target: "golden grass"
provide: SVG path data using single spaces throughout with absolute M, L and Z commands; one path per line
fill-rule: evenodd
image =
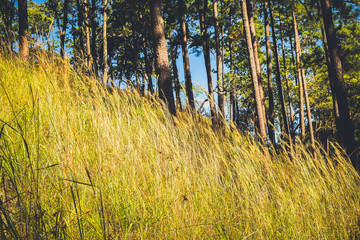
M 55 64 L 53 59 L 40 56 L 36 63 L 26 64 L 10 57 L 0 57 L 0 175 L 0 238 L 39 239 L 256 239 L 359 239 L 360 190 L 359 177 L 349 163 L 335 147 L 331 158 L 318 149 L 316 160 L 302 145 L 296 145 L 290 161 L 289 155 L 263 149 L 250 137 L 246 137 L 235 131 L 222 135 L 212 131 L 210 120 L 181 113 L 172 121 L 161 105 L 152 98 L 142 98 L 134 93 L 118 92 L 108 93 L 101 88 L 95 79 L 75 72 L 69 65 Z

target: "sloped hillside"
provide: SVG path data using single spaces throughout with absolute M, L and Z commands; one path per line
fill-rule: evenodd
M 140 97 L 136 94 L 116 91 L 104 91 L 94 79 L 77 73 L 67 65 L 55 64 L 54 60 L 41 56 L 31 65 L 0 56 L 0 239 L 253 239 L 352 239 L 359 238 L 360 191 L 359 178 L 351 166 L 334 146 L 331 158 L 318 149 L 316 159 L 301 146 L 296 146 L 294 151 L 283 154 L 261 149 L 251 137 L 243 136 L 236 131 L 221 135 L 211 129 L 210 121 L 199 116 L 193 117 L 181 112 L 173 121 L 153 97 Z

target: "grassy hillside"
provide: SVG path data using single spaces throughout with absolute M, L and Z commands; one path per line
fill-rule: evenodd
M 130 93 L 106 93 L 98 85 L 94 79 L 78 74 L 68 66 L 56 65 L 44 57 L 39 57 L 37 64 L 27 65 L 13 59 L 0 58 L 0 239 L 232 239 L 350 239 L 359 238 L 360 196 L 359 178 L 350 165 L 335 147 L 331 158 L 318 151 L 316 160 L 300 145 L 289 155 L 281 155 L 263 150 L 250 138 L 235 132 L 222 136 L 213 132 L 207 119 L 195 118 L 182 113 L 172 122 L 161 106 L 150 98 L 146 99 Z

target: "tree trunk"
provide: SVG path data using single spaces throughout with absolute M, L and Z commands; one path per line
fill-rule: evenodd
M 254 90 L 255 98 L 256 110 L 258 119 L 259 131 L 260 136 L 263 141 L 266 142 L 267 137 L 266 128 L 266 122 L 265 124 L 266 119 L 264 117 L 263 109 L 259 87 L 258 81 L 257 68 L 255 60 L 253 45 L 251 37 L 250 27 L 249 23 L 247 7 L 246 0 L 241 0 L 242 11 L 243 17 L 244 26 L 246 38 L 247 46 L 249 57 L 250 67 L 252 79 Z
M 29 42 L 28 37 L 29 39 L 28 32 L 28 19 L 27 4 L 27 0 L 19 0 L 18 3 L 19 24 L 19 54 L 21 59 L 25 61 L 29 60 L 28 59 L 29 53 Z
M 307 85 L 305 74 L 305 69 L 302 69 L 302 78 L 304 91 L 305 101 L 307 113 L 308 122 L 309 126 L 310 137 L 311 143 L 313 150 L 315 150 L 315 142 L 313 126 L 312 121 L 311 109 L 309 100 L 308 96 Z
M 258 39 L 256 35 L 256 32 L 254 20 L 252 6 L 250 0 L 246 0 L 247 6 L 247 10 L 249 21 L 251 36 L 252 43 L 253 45 L 254 55 L 256 67 L 258 81 L 259 91 L 260 96 L 262 105 L 265 122 L 266 125 L 266 111 L 265 107 L 264 94 L 263 90 L 261 72 L 261 68 L 258 51 L 259 47 L 259 44 Z
M 281 79 L 281 74 L 279 56 L 279 52 L 277 43 L 277 39 L 276 35 L 275 26 L 272 9 L 272 5 L 270 1 L 268 1 L 269 5 L 270 20 L 271 20 L 272 35 L 274 51 L 276 67 L 276 80 L 278 91 L 280 102 L 282 119 L 285 130 L 285 132 L 290 143 L 292 142 L 291 139 L 290 130 L 287 118 L 287 116 L 285 108 L 285 104 L 283 94 Z
M 231 123 L 235 123 L 236 121 L 236 108 L 235 104 L 236 98 L 235 88 L 234 77 L 234 72 L 233 53 L 233 41 L 231 37 L 229 37 L 229 48 L 230 68 L 230 121 Z M 233 9 L 231 5 L 230 7 L 229 17 L 228 28 L 229 30 L 228 35 L 231 35 L 230 30 L 232 19 Z M 231 4 L 230 0 L 229 3 L 230 4 Z
M 141 89 L 141 84 L 139 74 L 137 68 L 135 68 L 134 75 L 135 73 L 136 85 L 136 90 L 139 94 Z
M 282 26 L 282 22 L 280 10 L 279 11 L 279 27 L 282 49 L 283 62 L 283 66 L 285 74 L 285 77 L 287 89 L 288 104 L 289 106 L 290 118 L 289 122 L 290 132 L 293 137 L 294 134 L 293 132 L 294 128 L 293 126 L 294 122 L 294 117 L 292 100 L 290 90 L 290 86 L 288 76 L 288 74 L 286 62 L 286 56 L 285 43 L 283 35 Z
M 321 25 L 321 26 L 323 41 L 324 50 L 327 62 L 328 72 L 330 73 L 331 71 L 331 74 L 329 74 L 329 78 L 330 87 L 332 96 L 334 113 L 335 119 L 335 124 L 336 126 L 340 126 L 340 117 L 339 108 L 336 95 L 336 91 L 334 91 L 335 86 L 333 77 L 330 77 L 330 76 L 334 76 L 335 74 L 334 70 L 330 65 L 331 60 L 329 54 L 327 39 L 325 30 L 324 25 Z M 337 138 L 337 139 L 341 144 L 342 140 L 342 134 L 341 129 L 337 128 L 336 132 Z M 320 0 L 317 1 L 319 10 L 320 16 L 322 16 L 322 13 Z
M 142 33 L 142 41 L 144 58 L 145 66 L 145 73 L 146 79 L 148 83 L 148 91 L 152 94 L 154 94 L 154 92 L 152 80 L 152 74 L 153 68 L 151 63 L 149 60 L 148 49 L 147 40 L 144 33 Z M 144 19 L 143 18 L 143 15 L 141 11 L 140 13 L 140 20 Z
M 235 88 L 234 77 L 234 71 L 233 56 L 233 52 L 232 39 L 230 39 L 229 42 L 229 48 L 230 66 L 230 122 L 235 123 L 236 119 L 235 120 L 236 114 L 235 101 L 236 97 Z
M 84 47 L 83 30 L 83 21 L 84 23 L 83 17 L 84 19 L 83 12 L 83 0 L 76 0 L 77 9 L 78 15 L 78 26 L 80 31 L 79 32 L 79 46 L 76 47 L 80 48 L 78 50 L 80 54 L 80 58 L 83 59 L 84 59 Z
M 222 63 L 220 49 L 219 28 L 218 14 L 217 5 L 217 0 L 212 0 L 213 4 L 213 8 L 215 24 L 215 41 L 216 45 L 215 49 L 216 55 L 217 75 L 218 95 L 218 103 L 221 114 L 221 119 L 225 119 L 225 104 L 224 87 L 222 75 Z
M 176 115 L 176 111 L 173 94 L 172 88 L 171 73 L 169 62 L 167 47 L 165 38 L 164 27 L 164 23 L 161 11 L 161 0 L 150 0 L 150 11 L 152 31 L 153 37 L 153 41 L 156 64 L 156 71 L 158 76 L 159 96 L 167 105 L 169 111 L 172 115 Z
M 175 49 L 172 55 L 172 64 L 174 79 L 175 88 L 176 104 L 176 108 L 181 110 L 182 108 L 180 93 L 180 85 L 178 71 L 176 60 L 177 60 L 177 52 L 178 50 L 176 46 Z M 195 110 L 195 108 L 191 108 L 194 110 Z M 189 98 L 188 99 L 189 101 Z
M 92 69 L 92 58 L 91 51 L 90 34 L 89 24 L 88 9 L 88 0 L 82 0 L 84 4 L 84 10 L 85 26 L 86 42 L 86 46 L 87 64 L 88 70 L 91 71 Z
M 348 155 L 350 156 L 352 163 L 358 172 L 360 168 L 359 160 L 357 154 L 353 152 L 355 149 L 355 145 L 353 124 L 350 118 L 348 101 L 347 98 L 347 94 L 344 81 L 342 65 L 340 57 L 340 51 L 338 46 L 336 33 L 333 22 L 332 15 L 331 5 L 329 0 L 320 0 L 322 12 L 322 16 L 325 29 L 328 46 L 328 51 L 330 59 L 329 68 L 330 70 L 331 68 L 335 71 L 329 71 L 329 78 L 331 78 L 334 83 L 333 89 L 331 90 L 335 92 L 338 104 L 340 118 L 339 125 L 337 125 L 337 129 L 342 133 L 342 143 Z
M 174 49 L 171 48 L 170 53 L 171 58 L 171 62 L 173 73 L 176 100 L 176 108 L 181 110 L 182 108 L 180 93 L 180 86 L 178 70 L 177 64 L 178 52 L 178 46 L 176 43 Z M 170 36 L 169 36 L 172 41 L 176 41 L 172 38 L 172 30 L 170 30 Z M 193 110 L 195 110 L 194 108 Z
M 208 86 L 208 96 L 210 107 L 210 111 L 213 125 L 217 124 L 217 115 L 215 105 L 213 89 L 213 85 L 212 72 L 210 57 L 209 35 L 208 31 L 207 16 L 208 1 L 207 0 L 203 0 L 203 8 L 199 7 L 200 11 L 200 19 L 201 35 L 203 40 L 202 45 L 203 43 L 203 53 L 204 57 L 207 76 Z
M 147 45 L 145 36 L 143 35 L 142 39 L 143 47 L 143 51 L 145 63 L 145 68 L 146 76 L 148 84 L 148 91 L 152 94 L 154 94 L 154 90 L 152 80 L 152 73 L 153 69 L 152 65 L 149 60 L 147 49 Z
M 272 144 L 275 145 L 275 132 L 274 123 L 275 125 L 274 118 L 274 98 L 273 91 L 274 93 L 272 78 L 272 73 L 271 54 L 270 33 L 269 29 L 268 8 L 268 3 L 266 0 L 264 3 L 264 15 L 265 35 L 266 47 L 267 67 L 268 85 L 269 97 L 269 101 L 268 118 L 269 122 L 268 126 L 268 130 L 269 138 Z
M 299 88 L 299 98 L 300 102 L 299 103 L 300 119 L 301 139 L 304 140 L 305 138 L 305 127 L 304 106 L 304 99 L 303 101 L 304 92 L 302 76 L 301 54 L 301 50 L 300 43 L 297 26 L 297 23 L 294 11 L 292 11 L 293 27 L 295 38 L 295 42 L 296 62 L 297 74 L 298 78 Z
M 2 12 L 1 17 L 1 19 L 4 25 L 5 34 L 4 38 L 2 38 L 4 46 L 10 54 L 11 53 L 13 52 L 13 35 L 12 28 L 14 17 L 14 11 L 15 7 L 14 4 L 14 0 L 6 2 L 7 3 L 2 6 L 0 11 Z
M 183 59 L 184 74 L 185 80 L 185 85 L 187 100 L 191 110 L 194 111 L 195 109 L 194 99 L 193 92 L 192 82 L 190 68 L 188 49 L 187 42 L 187 31 L 185 19 L 186 5 L 184 0 L 180 0 L 179 3 L 179 18 L 181 34 L 182 55 Z
M 13 52 L 13 48 L 12 31 L 12 18 L 11 18 L 8 23 L 6 27 L 6 42 L 7 48 L 9 52 Z
M 63 15 L 62 30 L 60 34 L 61 48 L 61 56 L 64 60 L 65 56 L 65 38 L 67 25 L 68 17 L 67 18 L 68 10 L 68 5 L 69 1 L 67 0 L 64 1 L 63 11 Z
M 107 44 L 107 0 L 104 0 L 103 17 L 103 76 L 102 83 L 104 88 L 106 87 L 108 80 L 108 70 L 107 57 L 108 53 Z
M 98 76 L 98 58 L 96 42 L 97 35 L 96 28 L 97 30 L 96 13 L 96 8 L 97 8 L 96 4 L 96 0 L 92 0 L 91 15 L 90 19 L 91 23 L 91 28 L 92 32 L 91 37 L 91 51 L 93 62 L 93 70 L 96 76 Z

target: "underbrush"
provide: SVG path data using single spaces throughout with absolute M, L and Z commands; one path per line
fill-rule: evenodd
M 334 145 L 332 156 L 328 156 L 320 148 L 316 150 L 316 158 L 300 144 L 286 154 L 259 146 L 253 138 L 241 134 L 235 130 L 226 130 L 226 134 L 220 134 L 213 131 L 209 120 L 200 116 L 193 117 L 186 113 L 180 113 L 173 120 L 156 99 L 124 91 L 104 91 L 93 77 L 78 73 L 68 65 L 56 63 L 51 58 L 37 57 L 37 63 L 26 64 L 10 57 L 0 57 L 0 239 L 246 239 L 359 239 L 360 194 L 359 177 L 349 162 Z

